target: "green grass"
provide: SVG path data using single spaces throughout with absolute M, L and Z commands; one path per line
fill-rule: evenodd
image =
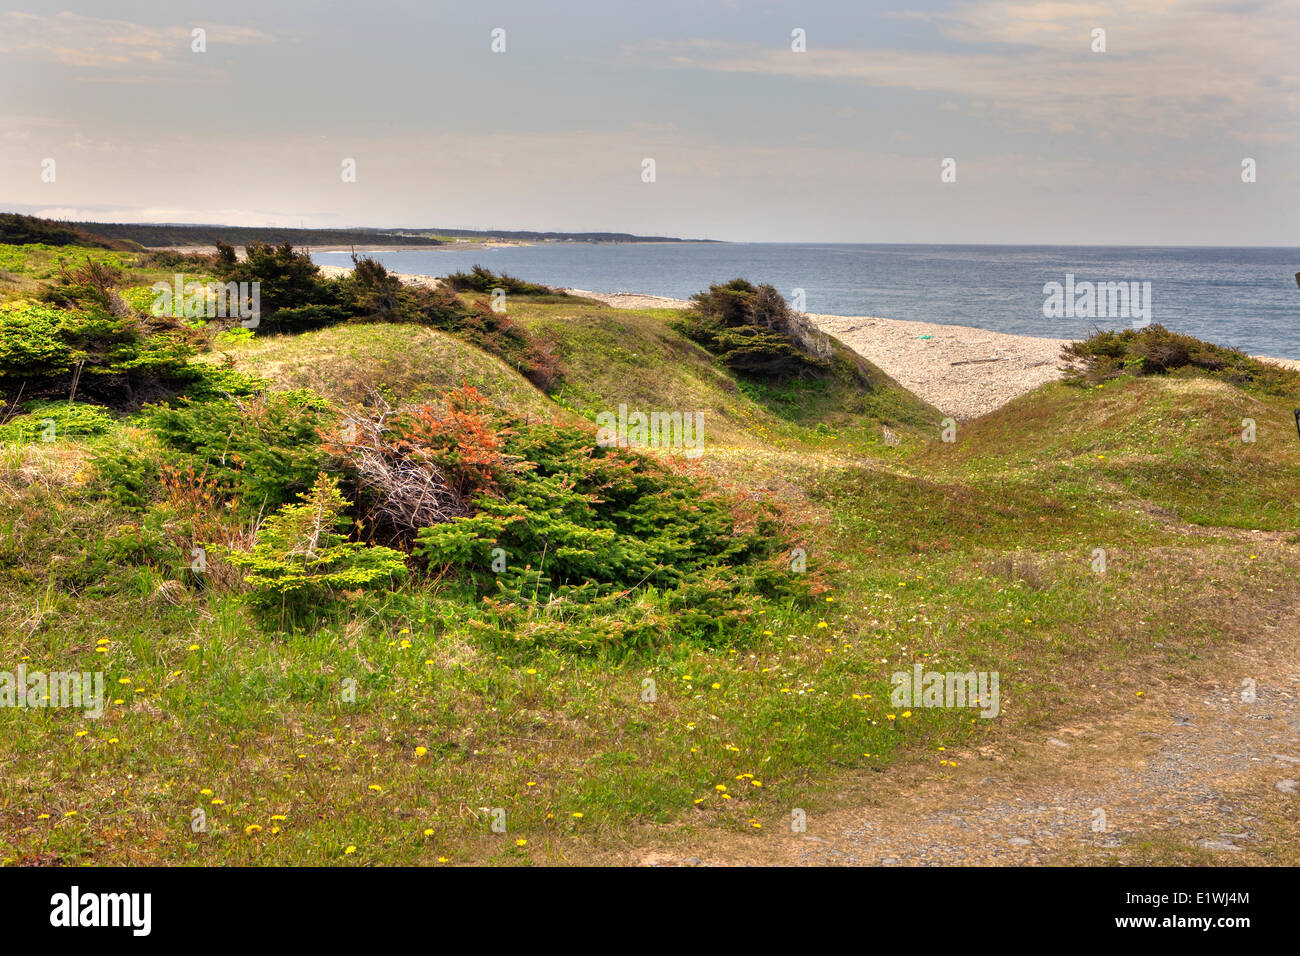
M 872 367 L 839 348 L 836 374 L 827 379 L 796 381 L 775 388 L 741 380 L 721 368 L 705 350 L 668 327 L 667 320 L 677 315 L 670 310 L 615 310 L 587 299 L 549 306 L 522 297 L 511 301 L 509 316 L 545 341 L 556 353 L 567 372 L 564 386 L 554 398 L 592 421 L 598 413 L 626 404 L 630 409 L 701 411 L 707 445 L 775 448 L 786 452 L 813 447 L 830 452 L 853 453 L 870 448 L 886 449 L 881 424 L 891 426 L 902 439 L 915 440 L 943 416 Z M 863 389 L 849 363 L 861 363 L 872 386 Z
M 0 302 L 30 296 L 57 276 L 61 263 L 73 268 L 86 264 L 87 259 L 124 270 L 130 284 L 148 286 L 158 281 L 173 282 L 173 271 L 138 266 L 142 254 L 76 246 L 54 246 L 42 243 L 20 245 L 0 245 Z
M 394 402 L 422 403 L 433 399 L 465 382 L 489 394 L 494 402 L 512 412 L 548 416 L 560 411 L 543 394 L 500 360 L 444 332 L 415 324 L 346 325 L 295 335 L 260 336 L 247 343 L 218 348 L 215 360 L 230 354 L 238 371 L 272 380 L 278 388 L 308 388 L 336 403 L 361 404 L 376 391 Z
M 97 498 L 90 460 L 95 448 L 148 443 L 129 420 L 102 434 L 5 447 L 0 476 L 0 668 L 104 670 L 114 701 L 100 722 L 70 712 L 0 709 L 0 859 L 8 862 L 274 864 L 522 863 L 582 859 L 590 847 L 619 845 L 637 824 L 750 833 L 788 821 L 791 807 L 829 807 L 843 774 L 887 774 L 900 763 L 972 759 L 981 744 L 1121 709 L 1148 686 L 1196 679 L 1223 649 L 1257 638 L 1257 624 L 1300 599 L 1300 478 L 1290 402 L 1193 375 L 1120 379 L 1096 388 L 1051 384 L 960 430 L 955 444 L 927 440 L 939 415 L 877 373 L 868 392 L 841 378 L 777 390 L 740 382 L 667 326 L 662 311 L 620 312 L 584 301 L 543 303 L 513 298 L 509 315 L 554 347 L 565 369 L 563 386 L 547 398 L 497 360 L 427 327 L 353 325 L 230 346 L 236 368 L 343 403 L 363 402 L 373 387 L 394 399 L 424 401 L 465 380 L 518 414 L 587 418 L 617 407 L 705 412 L 705 469 L 731 487 L 777 499 L 797 524 L 819 592 L 812 607 L 773 605 L 743 633 L 713 649 L 686 641 L 616 658 L 513 645 L 449 582 L 422 576 L 397 593 L 367 597 L 307 629 L 274 635 L 259 625 L 236 591 L 167 586 L 185 571 L 140 559 L 136 544 L 153 534 L 146 519 Z M 1003 715 L 986 721 L 968 711 L 891 707 L 888 678 L 917 661 L 942 670 L 999 670 Z M 1240 442 L 1242 417 L 1257 421 L 1257 441 Z M 506 834 L 491 832 L 494 809 L 505 810 Z M 1096 548 L 1108 552 L 1104 575 L 1090 566 Z M 192 832 L 195 809 L 207 815 L 207 832 Z M 883 423 L 900 435 L 898 446 L 882 443 Z M 658 700 L 641 699 L 649 679 Z

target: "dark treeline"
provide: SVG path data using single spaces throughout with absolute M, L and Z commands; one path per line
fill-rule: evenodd
M 667 237 L 601 232 L 578 233 L 444 229 L 391 229 L 369 228 L 339 229 L 312 229 L 281 227 L 245 227 L 208 224 L 179 224 L 64 222 L 4 212 L 0 217 L 0 242 L 14 244 L 43 242 L 54 245 L 79 244 L 121 249 L 181 246 L 215 246 L 218 240 L 238 247 L 258 242 L 276 245 L 288 241 L 296 247 L 375 245 L 434 246 L 445 244 L 444 240 L 434 237 L 501 239 L 523 241 L 631 242 L 678 242 L 683 240 Z
M 434 246 L 442 244 L 439 240 L 421 236 L 399 235 L 375 229 L 310 229 L 271 227 L 247 227 L 216 225 L 150 224 L 75 222 L 66 225 L 82 231 L 111 239 L 132 241 L 146 247 L 189 246 L 213 246 L 220 241 L 236 246 L 244 246 L 256 242 L 278 244 L 287 241 L 297 247 L 396 244 L 416 246 Z
M 134 243 L 118 239 L 110 239 L 79 228 L 75 224 L 61 222 L 13 213 L 0 213 L 0 244 L 16 245 L 42 243 L 57 246 L 75 245 L 122 250 L 129 250 L 137 248 Z

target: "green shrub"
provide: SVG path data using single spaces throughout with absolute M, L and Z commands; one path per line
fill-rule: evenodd
M 202 402 L 184 400 L 175 407 L 155 406 L 147 410 L 145 422 L 163 450 L 163 465 L 175 469 L 190 469 L 213 480 L 229 501 L 235 502 L 241 514 L 256 515 L 278 508 L 308 490 L 325 460 L 319 431 L 332 417 L 321 400 L 303 392 L 268 393 L 242 402 L 231 398 Z
M 40 289 L 38 297 L 43 301 L 61 308 L 70 309 L 93 309 L 120 316 L 128 311 L 116 291 L 124 279 L 123 273 L 115 266 L 86 255 L 84 265 L 70 267 L 66 261 L 60 260 L 55 282 Z
M 212 379 L 210 368 L 189 361 L 198 350 L 190 332 L 178 329 L 147 335 L 135 315 L 117 316 L 98 309 L 74 311 L 24 301 L 0 307 L 0 397 L 42 398 L 71 397 L 76 379 L 75 396 L 120 409 L 134 409 L 146 402 L 168 400 Z
M 353 314 L 352 310 L 343 305 L 333 304 L 312 304 L 301 306 L 279 309 L 263 321 L 259 328 L 283 332 L 302 332 L 337 324 L 347 321 Z
M 1240 387 L 1257 389 L 1267 394 L 1284 395 L 1294 394 L 1300 386 L 1300 376 L 1296 372 L 1255 359 L 1238 350 L 1219 346 L 1154 324 L 1142 328 L 1117 331 L 1099 331 L 1081 341 L 1063 347 L 1062 359 L 1077 365 L 1068 378 L 1074 381 L 1095 384 L 1127 373 L 1141 375 L 1167 374 L 1183 369 L 1195 370 Z
M 23 413 L 12 418 L 0 426 L 0 443 L 21 443 L 57 441 L 72 437 L 79 438 L 95 437 L 107 433 L 113 426 L 114 420 L 105 410 L 98 406 L 80 403 L 56 402 L 30 402 L 25 404 Z
M 350 541 L 340 532 L 352 523 L 342 513 L 347 504 L 338 488 L 336 480 L 321 473 L 301 504 L 286 504 L 262 524 L 250 551 L 223 549 L 229 563 L 245 571 L 245 583 L 251 587 L 251 604 L 263 610 L 283 609 L 296 615 L 339 599 L 341 592 L 394 587 L 406 574 L 405 559 L 400 551 Z
M 345 320 L 351 314 L 342 302 L 336 285 L 323 278 L 318 267 L 306 252 L 295 251 L 291 243 L 286 241 L 276 245 L 258 242 L 248 243 L 244 261 L 237 261 L 233 247 L 218 241 L 214 270 L 222 282 L 259 282 L 261 320 L 258 330 L 276 331 L 308 328 Z
M 715 285 L 693 297 L 693 308 L 671 326 L 719 357 L 725 366 L 741 374 L 770 379 L 825 375 L 832 366 L 833 350 L 827 337 L 812 327 L 804 317 L 792 311 L 777 291 L 770 285 L 755 286 L 744 279 L 737 279 L 722 285 Z
M 7 385 L 15 381 L 56 375 L 71 371 L 80 357 L 71 344 L 75 317 L 66 311 L 49 306 L 26 303 L 16 303 L 0 308 L 0 381 Z
M 593 621 L 606 612 L 618 617 L 625 603 L 650 596 L 661 618 L 648 631 L 622 626 L 576 643 L 628 650 L 634 645 L 685 636 L 703 639 L 724 639 L 752 617 L 763 600 L 803 593 L 799 577 L 781 569 L 776 560 L 786 541 L 772 512 L 757 511 L 742 528 L 734 504 L 694 479 L 674 473 L 656 459 L 622 449 L 598 448 L 586 431 L 558 424 L 515 424 L 506 441 L 506 451 L 531 465 L 502 476 L 500 495 L 480 495 L 474 503 L 478 513 L 421 530 L 416 550 L 431 566 L 460 569 L 481 595 L 492 595 L 502 621 L 526 627 L 528 638 L 575 647 L 574 634 L 562 635 L 578 619 Z M 531 619 L 529 609 L 562 609 L 544 625 Z
M 499 275 L 479 265 L 474 265 L 470 273 L 459 272 L 448 275 L 443 281 L 449 288 L 458 291 L 472 291 L 490 294 L 497 289 L 503 289 L 507 294 L 538 296 L 564 296 L 565 294 L 545 285 L 528 282 L 503 273 Z
M 236 326 L 217 334 L 214 341 L 218 347 L 238 346 L 249 343 L 255 336 L 252 329 L 241 326 Z

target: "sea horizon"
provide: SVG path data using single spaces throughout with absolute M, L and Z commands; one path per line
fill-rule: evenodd
M 366 252 L 395 272 L 439 276 L 481 265 L 534 282 L 607 294 L 628 292 L 684 299 L 716 283 L 738 278 L 773 285 L 803 312 L 929 322 L 1047 338 L 1083 338 L 1095 331 L 1155 324 L 1253 354 L 1300 360 L 1300 330 L 1293 321 L 1300 309 L 1300 291 L 1294 275 L 1300 268 L 1300 246 L 974 244 L 970 243 L 769 243 L 713 241 L 661 243 L 548 242 L 485 244 L 472 243 L 417 249 L 377 249 Z M 1093 311 L 1059 310 L 1051 317 L 1048 290 L 1051 284 L 1123 284 L 1137 293 L 1130 315 L 1108 308 L 1103 295 Z M 351 252 L 331 249 L 311 253 L 318 265 L 348 266 Z

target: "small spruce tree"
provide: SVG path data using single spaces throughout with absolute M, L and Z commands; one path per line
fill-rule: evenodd
M 253 588 L 252 602 L 263 609 L 278 608 L 297 611 L 313 604 L 328 604 L 344 590 L 381 589 L 400 582 L 407 570 L 402 552 L 348 540 L 342 533 L 352 522 L 342 513 L 347 503 L 338 488 L 337 480 L 321 472 L 302 504 L 287 504 L 264 522 L 250 551 L 229 551 L 228 561 L 245 571 L 245 582 Z

